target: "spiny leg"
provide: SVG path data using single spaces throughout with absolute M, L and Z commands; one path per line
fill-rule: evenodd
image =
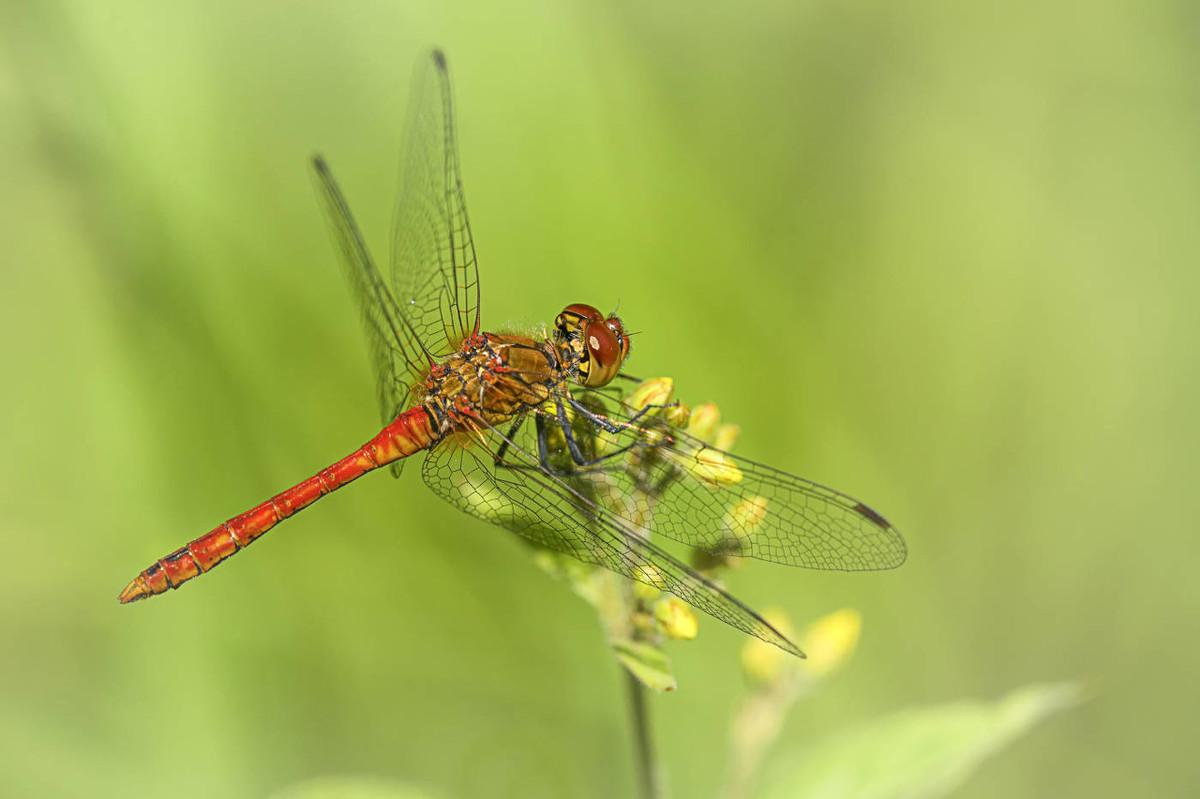
M 555 396 L 554 401 L 557 421 L 564 434 L 568 450 L 573 461 L 578 465 L 584 465 L 588 459 L 575 439 L 571 423 L 567 418 L 564 404 L 561 396 Z
M 513 423 L 503 437 L 503 439 L 494 456 L 494 463 L 498 466 L 505 466 L 504 457 L 516 434 L 526 419 L 526 413 L 522 412 L 514 419 Z
M 652 411 L 678 406 L 678 402 L 664 403 L 654 403 L 648 404 L 636 412 L 625 421 L 615 422 L 606 417 L 593 411 L 576 399 L 568 395 L 567 401 L 573 409 L 607 432 L 615 434 L 632 427 L 638 427 L 637 422 L 644 416 Z
M 556 400 L 557 421 L 564 434 L 568 450 L 575 465 L 579 468 L 568 471 L 555 469 L 548 461 L 548 428 L 543 416 L 538 416 L 539 457 L 542 463 L 550 472 L 559 476 L 581 473 L 623 454 L 639 446 L 643 446 L 647 443 L 637 439 L 615 450 L 589 459 L 584 453 L 575 438 L 575 431 L 567 418 L 561 400 Z M 608 432 L 620 432 L 617 430 Z

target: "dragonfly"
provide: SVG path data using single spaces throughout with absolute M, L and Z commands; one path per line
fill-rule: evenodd
M 142 570 L 119 594 L 121 604 L 160 595 L 205 574 L 302 509 L 369 472 L 387 467 L 398 477 L 407 458 L 425 452 L 420 476 L 436 494 L 466 513 L 502 527 L 532 543 L 664 590 L 724 623 L 802 657 L 793 642 L 725 588 L 659 545 L 664 538 L 705 553 L 722 553 L 810 569 L 860 571 L 895 568 L 907 558 L 904 539 L 884 517 L 863 502 L 830 488 L 721 450 L 664 419 L 663 404 L 634 408 L 618 388 L 620 381 L 635 380 L 624 371 L 632 341 L 621 318 L 584 303 L 569 304 L 539 333 L 487 332 L 481 328 L 480 272 L 461 179 L 451 79 L 444 54 L 435 49 L 422 64 L 409 107 L 400 185 L 392 229 L 390 275 L 381 273 L 324 158 L 312 158 L 312 175 L 336 247 L 356 297 L 375 370 L 382 429 L 359 448 L 305 480 L 221 524 Z

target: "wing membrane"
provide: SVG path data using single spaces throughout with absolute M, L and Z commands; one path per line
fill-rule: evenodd
M 378 399 L 382 423 L 389 422 L 410 405 L 413 377 L 429 366 L 429 355 L 374 263 L 346 202 L 326 162 L 319 156 L 313 159 L 312 166 L 315 185 L 329 224 L 333 238 L 355 295 L 368 341 L 371 359 L 376 372 Z
M 670 592 L 714 618 L 799 656 L 803 656 L 797 646 L 735 597 L 641 536 L 636 527 L 626 524 L 602 507 L 609 489 L 603 475 L 570 478 L 570 483 L 552 473 L 515 440 L 493 429 L 482 431 L 482 442 L 461 434 L 445 441 L 427 455 L 422 468 L 423 478 L 435 493 L 465 512 L 509 530 L 532 542 Z
M 458 157 L 451 86 L 445 57 L 435 50 L 417 74 L 410 101 L 400 184 L 393 225 L 390 281 L 385 281 L 373 261 L 342 194 L 323 159 L 314 158 L 313 167 L 317 189 L 361 311 L 376 375 L 381 422 L 388 423 L 415 401 L 430 362 L 451 354 L 468 334 L 479 331 L 479 287 L 474 245 L 468 222 Z M 391 472 L 398 477 L 403 461 L 392 465 Z
M 599 414 L 625 423 L 624 431 L 614 434 L 591 431 L 609 451 L 626 450 L 622 455 L 609 457 L 594 467 L 635 500 L 612 510 L 630 524 L 644 517 L 651 533 L 709 552 L 728 553 L 786 565 L 822 570 L 861 571 L 892 569 L 905 562 L 907 551 L 902 536 L 883 516 L 859 500 L 834 489 L 715 448 L 697 438 L 655 419 L 630 423 L 630 410 L 606 392 L 584 392 Z
M 467 214 L 458 155 L 451 82 L 444 54 L 435 50 L 419 71 L 410 102 L 399 191 L 394 218 L 392 246 L 392 287 L 417 333 L 436 358 L 455 351 L 466 336 L 479 330 L 479 277 L 474 244 Z

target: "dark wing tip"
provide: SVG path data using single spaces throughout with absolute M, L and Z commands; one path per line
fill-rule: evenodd
M 806 653 L 790 640 L 785 637 L 783 640 L 787 644 L 780 647 L 786 652 L 800 659 L 807 659 Z
M 447 62 L 444 52 L 439 48 L 434 48 L 430 54 L 435 65 L 439 70 L 446 71 L 447 69 Z
M 887 530 L 891 528 L 890 524 L 883 516 L 873 509 L 863 503 L 859 502 L 854 506 L 854 510 L 862 516 L 881 529 Z
M 311 164 L 315 170 L 322 174 L 329 174 L 329 168 L 323 156 L 319 153 L 314 153 L 310 159 Z
M 758 638 L 779 648 L 785 652 L 801 659 L 807 659 L 807 655 L 787 636 L 760 616 L 755 615 L 761 626 L 752 633 Z
M 907 547 L 902 537 L 886 518 L 876 511 L 863 503 L 859 502 L 852 509 L 887 535 L 890 543 L 888 556 L 887 560 L 876 567 L 887 569 L 897 568 L 907 560 Z

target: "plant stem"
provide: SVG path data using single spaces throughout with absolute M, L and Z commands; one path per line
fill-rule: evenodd
M 635 756 L 638 773 L 639 793 L 642 799 L 658 799 L 658 779 L 650 727 L 649 710 L 647 704 L 646 689 L 632 673 L 622 667 L 627 683 L 634 738 Z

